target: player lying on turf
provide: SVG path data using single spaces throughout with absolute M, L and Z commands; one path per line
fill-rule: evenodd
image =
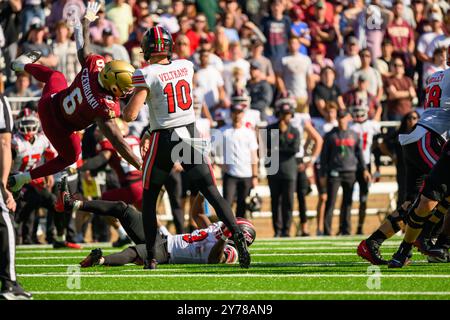
M 233 263 L 237 261 L 238 255 L 233 241 L 228 239 L 232 235 L 222 221 L 207 225 L 202 225 L 203 229 L 199 229 L 190 234 L 168 235 L 157 233 L 155 252 L 157 263 L 218 263 L 222 262 Z M 111 216 L 118 219 L 136 246 L 128 248 L 119 253 L 103 257 L 100 249 L 96 249 L 79 264 L 83 267 L 89 267 L 97 264 L 112 265 L 123 265 L 127 263 L 143 264 L 147 256 L 144 231 L 141 212 L 121 201 L 106 201 L 102 200 L 84 201 L 73 199 L 67 191 L 63 191 L 64 206 L 66 211 L 81 210 L 104 216 Z M 251 222 L 243 218 L 238 218 L 237 222 L 240 229 L 243 233 L 248 246 L 252 244 L 256 237 L 256 232 Z M 203 216 L 196 221 L 209 222 L 204 212 L 203 197 L 198 195 L 191 211 L 194 216 Z M 61 190 L 67 190 L 66 181 L 63 180 Z
M 187 176 L 205 197 L 214 209 L 217 215 L 225 224 L 231 232 L 239 254 L 239 263 L 242 268 L 249 268 L 251 261 L 251 257 L 247 249 L 245 238 L 238 225 L 230 205 L 222 196 L 217 187 L 211 164 L 203 143 L 197 140 L 199 135 L 195 128 L 195 111 L 193 107 L 193 82 L 194 68 L 192 63 L 185 59 L 172 60 L 173 40 L 170 33 L 160 25 L 147 29 L 140 44 L 145 58 L 149 65 L 141 69 L 136 70 L 132 78 L 135 89 L 134 93 L 123 111 L 124 121 L 134 121 L 145 104 L 149 109 L 149 129 L 144 136 L 141 143 L 143 150 L 147 149 L 144 159 L 143 182 L 144 189 L 142 207 L 146 243 L 147 247 L 147 258 L 144 262 L 144 269 L 156 269 L 153 250 L 157 232 L 157 223 L 156 208 L 158 196 L 162 187 L 165 183 L 175 163 L 179 162 Z
M 450 128 L 450 68 L 435 73 L 427 79 L 426 98 L 424 104 L 425 110 L 415 128 L 409 135 L 400 135 L 399 139 L 405 159 L 406 174 L 406 200 L 401 207 L 388 216 L 378 229 L 368 238 L 360 243 L 357 249 L 357 254 L 364 259 L 375 265 L 387 264 L 388 262 L 382 258 L 379 249 L 383 242 L 401 230 L 400 224 L 405 222 L 407 211 L 419 192 L 424 179 L 438 160 L 443 146 L 448 139 L 447 133 Z M 433 255 L 428 239 L 435 226 L 447 212 L 450 206 L 449 202 L 443 200 L 426 220 L 421 234 L 414 243 L 423 254 Z M 450 66 L 450 46 L 447 50 L 447 65 Z M 411 98 L 411 93 L 404 91 L 399 93 Z M 398 95 L 397 90 L 390 88 L 391 94 Z
M 428 220 L 431 215 L 433 210 L 444 201 L 446 202 L 450 201 L 450 174 L 448 169 L 450 165 L 450 144 L 448 141 L 444 146 L 439 159 L 425 180 L 420 193 L 411 207 L 408 212 L 406 223 L 407 223 L 404 238 L 398 250 L 393 256 L 388 265 L 391 268 L 400 268 L 407 264 L 411 255 L 413 245 L 423 228 L 424 223 Z M 436 245 L 428 250 L 427 255 L 435 257 L 440 261 L 447 261 L 449 254 L 448 248 L 450 247 L 450 235 L 448 232 L 449 219 L 446 219 L 446 225 L 443 231 L 439 236 Z
M 119 179 L 120 187 L 107 190 L 101 194 L 101 200 L 116 201 L 120 200 L 133 205 L 140 210 L 142 203 L 142 195 L 143 191 L 142 182 L 142 172 L 136 169 L 124 159 L 120 155 L 108 139 L 104 138 L 101 132 L 95 131 L 99 141 L 96 147 L 97 155 L 84 161 L 83 165 L 81 166 L 80 171 L 84 172 L 97 170 L 107 164 L 113 169 Z M 139 138 L 129 134 L 129 128 L 127 123 L 116 117 L 115 120 L 125 140 L 134 152 L 137 157 L 141 158 L 140 153 L 140 140 Z M 131 243 L 131 239 L 127 235 L 116 219 L 110 218 L 107 222 L 114 227 L 119 232 L 119 239 L 113 243 L 113 247 L 119 247 Z
M 17 72 L 26 71 L 39 81 L 45 83 L 41 98 L 38 104 L 38 111 L 44 133 L 58 152 L 58 156 L 42 165 L 24 173 L 12 176 L 7 183 L 12 191 L 18 191 L 25 184 L 35 179 L 51 175 L 61 171 L 78 160 L 81 153 L 80 137 L 74 132 L 81 130 L 94 123 L 98 125 L 101 130 L 125 159 L 139 170 L 141 166 L 141 161 L 133 152 L 122 136 L 114 118 L 120 115 L 119 97 L 126 95 L 132 89 L 131 78 L 135 68 L 125 61 L 112 61 L 106 64 L 104 57 L 89 53 L 89 24 L 97 19 L 97 13 L 100 6 L 95 2 L 89 2 L 83 21 L 82 30 L 79 24 L 75 29 L 75 36 L 78 52 L 78 58 L 82 66 L 82 70 L 78 74 L 72 84 L 68 87 L 64 74 L 39 64 L 34 63 L 40 58 L 40 52 L 32 51 L 24 54 L 11 63 L 11 68 Z

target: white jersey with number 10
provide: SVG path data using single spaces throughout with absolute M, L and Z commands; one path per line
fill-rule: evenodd
M 190 61 L 183 59 L 170 61 L 170 64 L 153 64 L 140 69 L 136 70 L 133 76 L 133 86 L 138 87 L 143 87 L 149 90 L 146 101 L 149 108 L 149 113 L 150 131 L 184 126 L 195 122 L 195 114 L 193 104 L 192 84 L 194 72 L 193 65 Z

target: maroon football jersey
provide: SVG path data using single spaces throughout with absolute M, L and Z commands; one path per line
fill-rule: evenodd
M 111 151 L 112 155 L 108 163 L 111 167 L 116 173 L 118 177 L 121 184 L 123 185 L 127 183 L 127 181 L 133 180 L 140 179 L 142 175 L 141 171 L 135 169 L 133 166 L 120 156 L 114 147 L 108 139 L 102 139 L 97 146 L 97 152 L 106 151 Z M 134 136 L 130 135 L 123 138 L 133 151 L 135 155 L 141 158 L 140 153 L 140 139 Z
M 62 116 L 64 124 L 75 131 L 81 130 L 94 123 L 96 118 L 109 119 L 120 116 L 120 108 L 119 99 L 108 91 L 101 87 L 98 79 L 99 73 L 105 65 L 105 59 L 99 55 L 92 54 L 87 57 L 84 65 L 82 69 L 77 75 L 72 84 L 67 88 L 59 92 L 54 98 L 58 105 L 58 108 Z

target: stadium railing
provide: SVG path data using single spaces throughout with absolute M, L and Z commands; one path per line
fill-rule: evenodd
M 367 208 L 367 214 L 376 214 L 387 213 L 395 209 L 396 202 L 395 201 L 397 190 L 397 186 L 396 182 L 380 182 L 370 185 L 370 195 L 388 195 L 389 202 L 382 208 Z M 12 104 L 12 111 L 14 116 L 17 116 L 21 109 L 21 105 L 30 102 L 35 102 L 39 101 L 40 97 L 7 97 L 9 102 Z M 162 199 L 165 210 L 165 214 L 158 216 L 162 220 L 172 220 L 172 216 L 169 199 L 166 192 Z M 251 192 L 256 193 L 263 198 L 270 197 L 270 192 L 267 185 L 260 185 Z M 383 129 L 391 128 L 399 126 L 399 121 L 381 121 L 380 124 Z M 253 218 L 264 217 L 271 217 L 271 212 L 264 211 L 262 212 L 257 212 L 253 213 Z M 356 183 L 353 195 L 354 202 L 359 200 L 359 187 Z M 313 191 L 307 196 L 317 196 L 317 190 L 314 184 L 312 187 Z M 317 212 L 311 210 L 306 212 L 308 217 L 314 217 Z M 358 209 L 352 209 L 352 214 L 358 214 Z M 261 128 L 265 128 L 266 124 L 262 123 L 258 126 Z M 339 214 L 339 210 L 337 208 L 333 214 Z M 298 216 L 298 211 L 294 211 L 294 216 Z M 388 157 L 384 156 L 387 161 L 391 159 Z M 339 190 L 339 194 L 341 194 L 342 190 Z M 221 191 L 221 186 L 218 187 Z

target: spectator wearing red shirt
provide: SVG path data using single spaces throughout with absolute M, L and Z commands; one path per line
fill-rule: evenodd
M 191 54 L 196 51 L 197 48 L 199 44 L 200 38 L 195 32 L 192 28 L 192 20 L 186 16 L 181 16 L 179 20 L 180 30 L 180 31 L 173 35 L 173 41 L 175 42 L 177 38 L 180 34 L 186 35 L 189 39 L 190 45 L 190 54 Z
M 334 22 L 335 17 L 334 6 L 329 2 L 322 0 L 318 0 L 308 6 L 306 10 L 306 19 L 309 20 L 313 20 L 316 15 L 317 9 L 317 4 L 322 3 L 323 3 L 325 10 L 325 18 L 326 22 L 332 25 Z
M 403 61 L 400 57 L 396 57 L 393 61 L 392 66 L 392 73 L 393 75 L 386 80 L 387 104 L 387 119 L 393 121 L 401 120 L 403 116 L 412 111 L 412 99 L 416 97 L 416 93 L 413 81 L 405 75 L 405 65 Z
M 333 60 L 337 56 L 338 52 L 337 41 L 337 34 L 335 29 L 333 23 L 329 23 L 326 18 L 326 10 L 324 1 L 319 0 L 314 7 L 316 7 L 314 19 L 309 22 L 311 36 L 313 45 L 317 45 L 319 43 L 323 43 L 326 47 L 326 57 Z
M 392 22 L 388 24 L 386 32 L 386 36 L 391 39 L 395 52 L 400 54 L 404 57 L 409 76 L 410 74 L 410 67 L 415 65 L 415 60 L 413 55 L 415 48 L 415 41 L 413 28 L 405 21 L 403 17 L 404 9 L 404 5 L 402 0 L 396 0 L 393 7 L 394 19 Z

